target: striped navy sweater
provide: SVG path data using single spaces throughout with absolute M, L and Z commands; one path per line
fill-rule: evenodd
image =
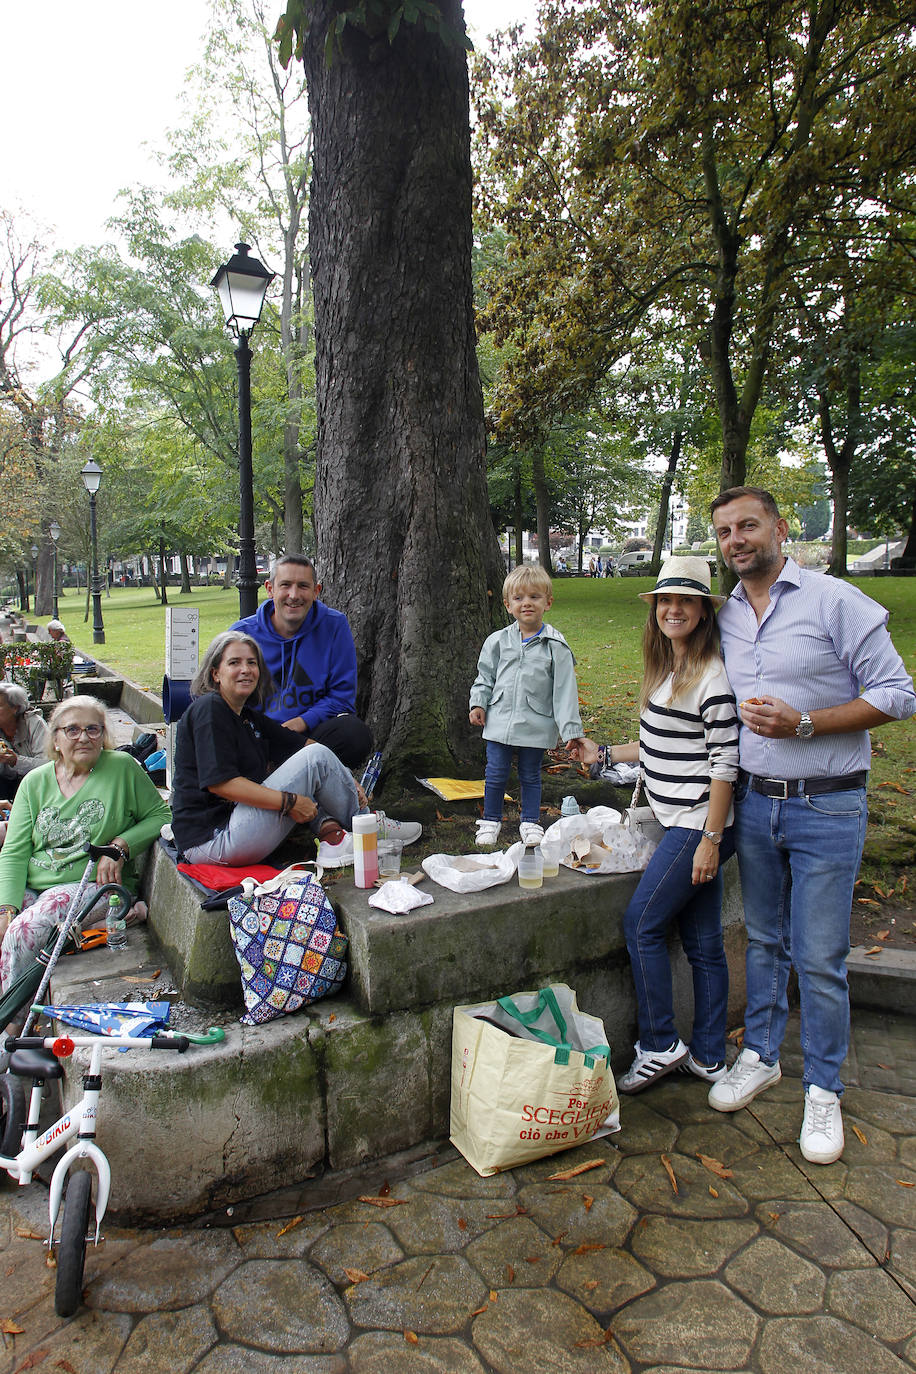
M 670 676 L 655 690 L 640 720 L 640 761 L 647 797 L 655 816 L 665 826 L 705 829 L 711 777 L 733 782 L 737 776 L 739 720 L 735 701 L 721 661 L 711 663 L 699 681 L 669 705 L 671 682 Z M 733 817 L 731 808 L 727 824 L 731 824 Z

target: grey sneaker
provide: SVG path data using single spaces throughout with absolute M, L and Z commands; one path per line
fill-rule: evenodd
M 711 1088 L 708 1097 L 709 1106 L 721 1112 L 730 1112 L 738 1110 L 749 1104 L 757 1095 L 781 1079 L 781 1070 L 778 1062 L 772 1065 L 764 1064 L 757 1052 L 743 1048 L 730 1070 Z
M 803 1122 L 799 1139 L 800 1151 L 807 1161 L 821 1164 L 830 1164 L 839 1159 L 845 1145 L 840 1102 L 837 1093 L 812 1085 L 806 1090 Z
M 642 1048 L 638 1041 L 634 1047 L 635 1057 L 629 1070 L 617 1080 L 618 1091 L 627 1094 L 634 1094 L 643 1090 L 656 1080 L 674 1071 L 686 1060 L 688 1053 L 686 1046 L 679 1038 L 671 1048 L 665 1051 L 649 1051 Z
M 382 811 L 376 811 L 378 826 L 378 839 L 384 839 L 397 840 L 406 845 L 413 843 L 420 838 L 422 831 L 422 824 L 418 822 L 402 821 L 389 817 Z

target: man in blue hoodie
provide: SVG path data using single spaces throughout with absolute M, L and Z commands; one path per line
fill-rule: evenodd
M 347 618 L 319 601 L 321 589 L 312 561 L 301 555 L 286 555 L 275 561 L 265 585 L 270 599 L 261 605 L 255 615 L 234 623 L 230 628 L 248 633 L 258 643 L 277 689 L 265 706 L 266 713 L 289 729 L 329 747 L 346 767 L 357 768 L 372 751 L 372 734 L 355 712 L 356 684 L 356 651 Z

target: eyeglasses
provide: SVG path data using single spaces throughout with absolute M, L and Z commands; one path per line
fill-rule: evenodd
M 93 740 L 99 739 L 103 733 L 103 726 L 99 724 L 94 723 L 87 725 L 68 724 L 62 727 L 56 727 L 60 730 L 71 740 L 77 740 L 82 734 L 86 735 L 88 739 Z

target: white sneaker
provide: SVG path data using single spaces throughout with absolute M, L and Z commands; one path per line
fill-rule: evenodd
M 725 1060 L 709 1065 L 703 1064 L 694 1058 L 689 1049 L 685 1061 L 678 1068 L 678 1073 L 690 1076 L 695 1076 L 709 1083 L 717 1083 L 726 1076 L 727 1068 Z
M 382 811 L 376 812 L 378 827 L 378 839 L 398 840 L 405 845 L 414 843 L 422 835 L 422 824 L 418 822 L 402 821 L 389 817 Z
M 477 819 L 476 824 L 476 830 L 475 843 L 477 847 L 486 847 L 495 845 L 498 840 L 502 822 L 483 819 Z
M 539 845 L 544 837 L 544 831 L 543 827 L 536 823 L 526 822 L 521 822 L 519 832 L 522 843 L 527 847 L 531 847 Z
M 756 1096 L 781 1078 L 781 1069 L 778 1062 L 771 1066 L 764 1063 L 756 1052 L 743 1048 L 730 1070 L 711 1088 L 708 1097 L 709 1106 L 721 1112 L 733 1112 L 749 1104 Z
M 835 1162 L 841 1156 L 844 1146 L 844 1136 L 840 1102 L 836 1093 L 811 1084 L 806 1091 L 803 1123 L 799 1139 L 802 1156 L 810 1162 L 826 1165 Z
M 652 1051 L 644 1050 L 638 1041 L 634 1046 L 635 1058 L 629 1070 L 617 1080 L 618 1091 L 627 1094 L 634 1094 L 640 1092 L 659 1078 L 675 1070 L 686 1060 L 688 1053 L 687 1046 L 678 1038 L 673 1046 L 665 1051 Z
M 318 867 L 324 868 L 348 866 L 354 864 L 354 851 L 352 834 L 345 832 L 343 838 L 335 844 L 324 841 L 319 842 L 316 862 Z

